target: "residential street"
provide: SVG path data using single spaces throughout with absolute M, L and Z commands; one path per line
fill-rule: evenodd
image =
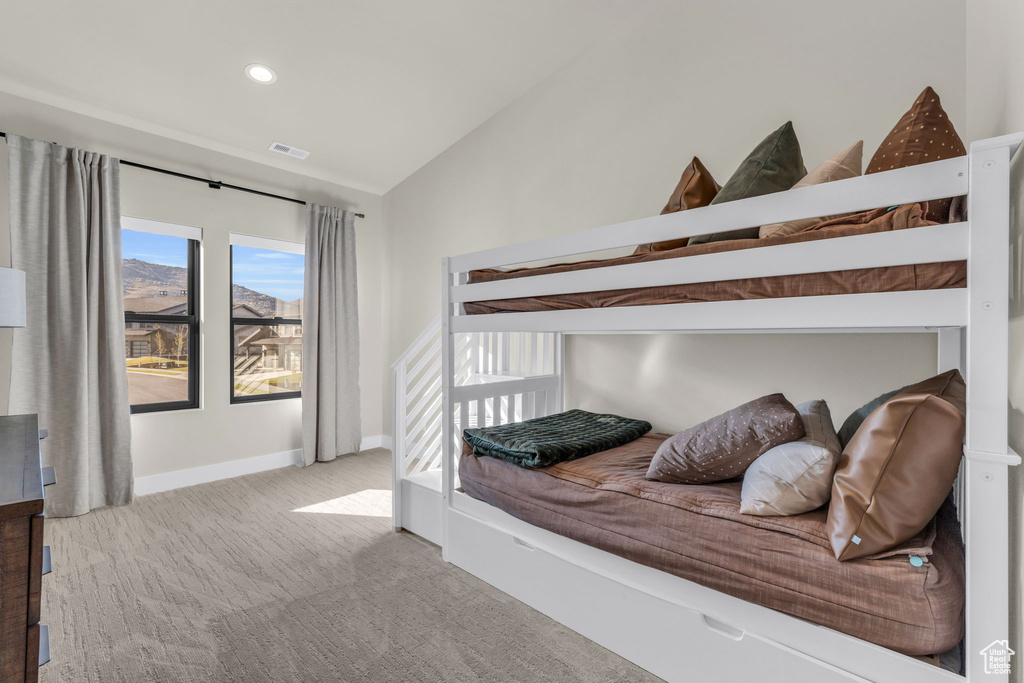
M 128 381 L 130 397 L 132 405 L 152 403 L 187 400 L 187 373 L 181 373 L 177 376 L 152 373 L 134 370 L 128 370 Z

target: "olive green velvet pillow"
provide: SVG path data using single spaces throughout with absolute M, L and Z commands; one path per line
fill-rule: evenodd
M 837 434 L 841 445 L 844 449 L 846 446 L 863 423 L 873 411 L 908 387 L 903 388 L 888 392 L 879 396 L 856 410 L 847 417 L 838 433 Z
M 791 120 L 763 140 L 748 156 L 712 201 L 711 205 L 783 191 L 790 189 L 807 174 L 798 142 Z M 728 240 L 758 238 L 759 226 L 746 229 L 691 237 L 688 245 Z

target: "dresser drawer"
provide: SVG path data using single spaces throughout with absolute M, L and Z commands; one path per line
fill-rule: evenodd
M 49 631 L 46 625 L 35 624 L 27 628 L 26 660 L 25 665 L 25 683 L 36 683 L 38 679 L 38 668 L 50 661 Z
M 38 680 L 38 669 L 40 662 L 40 656 L 39 658 L 42 627 L 38 623 L 27 628 L 27 637 L 25 662 L 24 671 L 24 680 L 28 683 L 36 683 Z M 47 652 L 48 650 L 48 641 L 47 643 Z
M 0 683 L 37 683 L 40 663 L 49 660 L 49 633 L 45 626 L 40 626 L 41 593 L 46 562 L 44 550 L 44 487 L 54 480 L 52 471 L 41 467 L 38 424 L 35 415 L 0 416 Z
M 40 615 L 43 568 L 43 551 L 44 517 L 36 514 L 30 522 L 29 559 L 28 592 L 28 604 L 27 625 L 39 623 Z

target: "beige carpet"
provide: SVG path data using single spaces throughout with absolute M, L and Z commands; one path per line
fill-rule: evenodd
M 438 548 L 408 533 L 393 533 L 390 518 L 390 454 L 377 450 L 304 469 L 289 468 L 139 498 L 132 506 L 97 511 L 82 517 L 47 522 L 48 543 L 53 547 L 54 572 L 44 580 L 43 623 L 50 624 L 52 661 L 42 669 L 41 683 L 245 682 L 428 681 L 652 681 L 656 678 L 466 573 L 442 562 Z

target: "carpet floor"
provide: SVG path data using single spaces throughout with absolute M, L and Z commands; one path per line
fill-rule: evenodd
M 46 541 L 52 546 L 54 571 L 44 579 L 43 622 L 50 625 L 52 661 L 41 669 L 41 683 L 182 683 L 482 681 L 657 681 L 655 677 L 441 559 L 439 548 L 410 534 L 393 532 L 390 517 L 390 453 L 376 450 L 303 469 L 288 468 L 142 497 L 127 507 L 103 509 L 78 518 L 49 520 Z

